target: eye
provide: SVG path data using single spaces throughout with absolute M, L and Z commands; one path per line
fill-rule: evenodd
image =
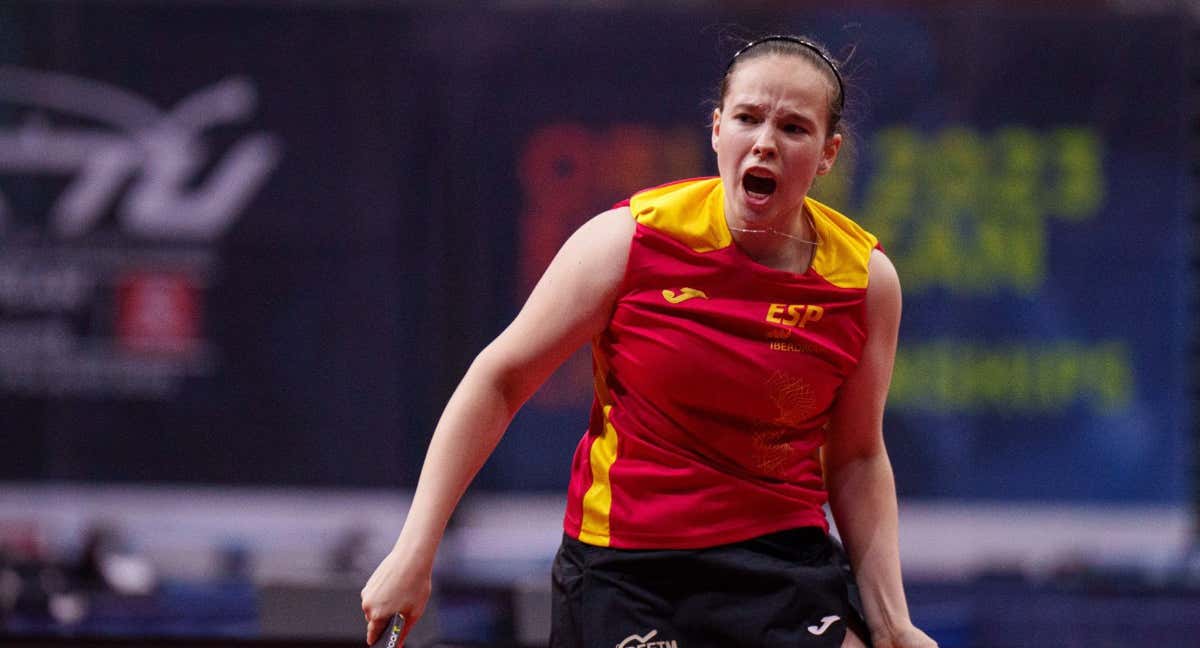
M 757 122 L 757 118 L 749 113 L 736 113 L 733 118 L 737 121 L 741 123 L 752 124 Z
M 787 133 L 792 134 L 803 134 L 808 132 L 805 127 L 799 124 L 794 123 L 790 123 L 784 125 L 782 130 Z

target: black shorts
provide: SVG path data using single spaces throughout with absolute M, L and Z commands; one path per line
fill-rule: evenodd
M 852 575 L 839 545 L 820 528 L 799 528 L 722 546 L 693 550 L 625 550 L 592 546 L 565 536 L 553 564 L 552 648 L 657 648 L 802 647 L 839 648 L 849 625 L 869 645 L 869 637 L 857 600 Z

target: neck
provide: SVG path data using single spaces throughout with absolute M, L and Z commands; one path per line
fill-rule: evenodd
M 727 216 L 727 224 L 734 242 L 749 256 L 758 263 L 771 268 L 799 273 L 805 272 L 811 264 L 819 242 L 810 217 L 802 206 L 795 215 L 780 222 L 758 223 L 747 223 L 735 217 Z

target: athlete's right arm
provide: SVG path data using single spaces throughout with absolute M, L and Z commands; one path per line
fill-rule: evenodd
M 404 526 L 391 552 L 379 565 L 361 592 L 363 613 L 368 623 L 367 644 L 373 643 L 396 611 L 406 616 L 405 635 L 423 613 L 430 593 L 434 558 L 452 511 L 498 442 L 515 413 L 551 373 L 575 351 L 607 326 L 626 267 L 635 224 L 628 207 L 606 211 L 587 222 L 566 241 L 543 275 L 514 321 L 477 356 L 451 397 L 435 429 Z

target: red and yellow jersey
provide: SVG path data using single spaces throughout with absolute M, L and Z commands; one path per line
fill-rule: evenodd
M 809 270 L 800 275 L 759 265 L 734 244 L 724 217 L 724 191 L 718 178 L 685 181 L 641 192 L 629 200 L 637 225 L 620 294 L 607 329 L 593 341 L 595 396 L 589 426 L 574 455 L 564 525 L 567 534 L 589 544 L 622 548 L 695 548 L 734 542 L 783 529 L 804 526 L 828 527 L 822 507 L 826 500 L 819 454 L 838 389 L 857 364 L 866 338 L 865 305 L 869 258 L 878 241 L 848 218 L 812 199 L 806 200 L 820 241 Z

